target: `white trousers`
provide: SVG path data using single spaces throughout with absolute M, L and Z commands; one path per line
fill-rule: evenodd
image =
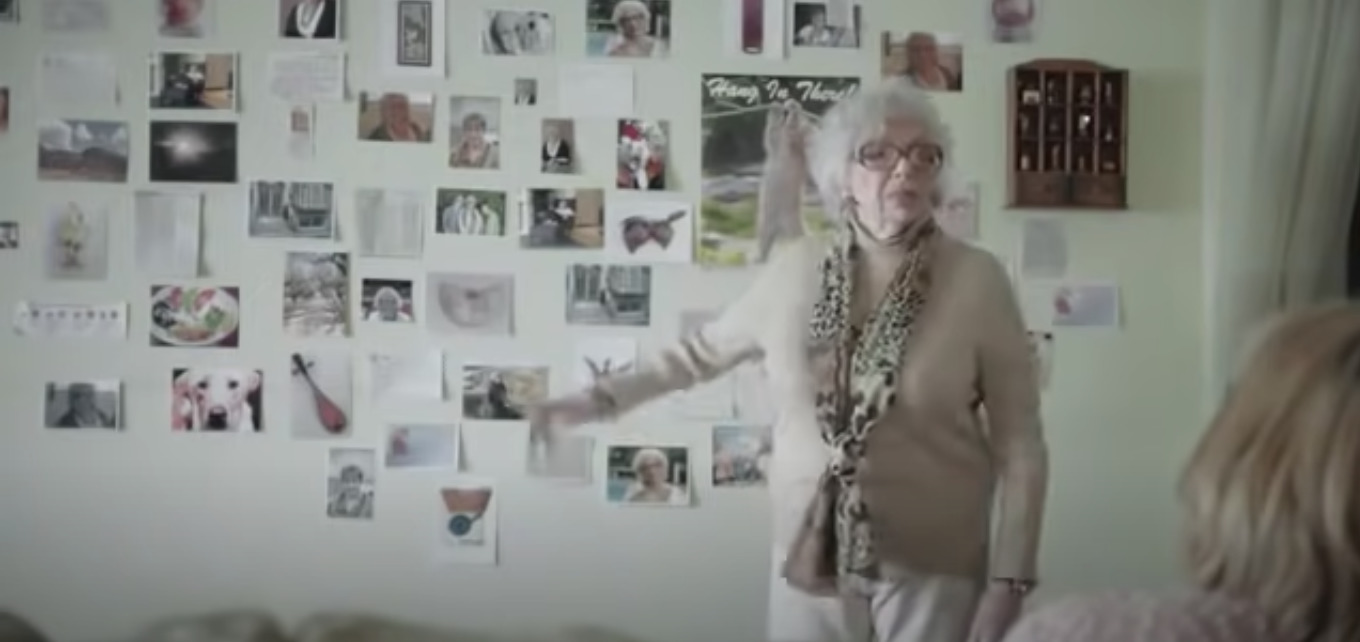
M 979 584 L 965 577 L 916 575 L 899 579 L 865 582 L 863 586 L 834 597 L 811 596 L 789 586 L 780 575 L 783 553 L 777 551 L 772 568 L 767 624 L 767 642 L 966 642 L 980 592 Z

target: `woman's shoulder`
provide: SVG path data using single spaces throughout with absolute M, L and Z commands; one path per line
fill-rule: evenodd
M 1037 610 L 1018 623 L 1005 642 L 1267 642 L 1271 640 L 1267 618 L 1251 604 L 1217 595 L 1189 592 L 1166 595 L 1125 592 L 1101 594 L 1064 599 Z

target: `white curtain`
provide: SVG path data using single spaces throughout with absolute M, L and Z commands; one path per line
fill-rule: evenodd
M 1208 0 L 1204 116 L 1204 172 L 1206 348 L 1206 374 L 1210 401 L 1215 401 L 1229 379 L 1243 345 L 1261 322 L 1282 310 L 1344 296 L 1347 237 L 1360 169 L 1360 0 Z

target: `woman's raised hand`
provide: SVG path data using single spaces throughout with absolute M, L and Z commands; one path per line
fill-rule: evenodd
M 535 469 L 549 475 L 563 463 L 561 444 L 566 437 L 564 433 L 574 428 L 603 418 L 606 413 L 597 396 L 584 391 L 544 401 L 531 407 L 528 414 L 530 433 L 530 465 Z

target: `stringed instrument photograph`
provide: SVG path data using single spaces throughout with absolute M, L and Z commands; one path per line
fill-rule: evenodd
M 352 364 L 350 355 L 342 351 L 329 352 L 293 353 L 290 357 L 291 378 L 290 385 L 291 430 L 295 438 L 332 438 L 348 435 L 352 429 Z

